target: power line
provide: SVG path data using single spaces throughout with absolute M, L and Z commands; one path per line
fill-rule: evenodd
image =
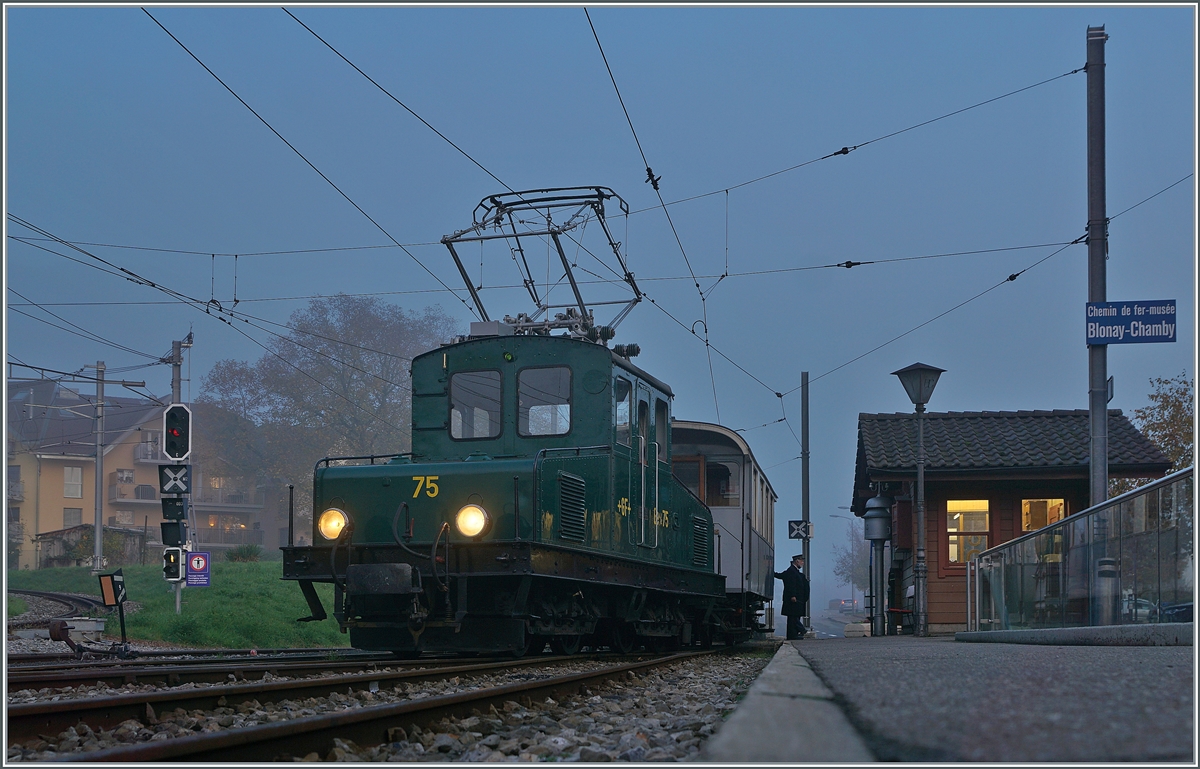
M 245 314 L 223 308 L 219 303 L 211 302 L 207 303 L 146 279 L 134 272 L 117 266 L 74 245 L 66 244 L 74 249 L 124 273 L 124 277 L 138 284 L 152 287 L 173 297 L 182 303 L 204 312 L 229 326 L 277 357 L 282 357 L 234 325 L 230 318 L 241 321 L 307 351 L 396 387 L 403 391 L 412 391 L 408 386 L 385 378 L 338 359 L 333 356 L 250 322 L 246 317 L 236 317 Z M 24 226 L 54 240 L 54 235 L 10 213 L 9 218 Z M 285 360 L 288 365 L 293 367 L 325 389 L 349 402 L 348 398 L 325 385 Z M 396 429 L 401 429 L 376 414 L 375 418 Z M 352 402 L 355 407 L 369 413 L 366 409 Z M 216 315 L 212 314 L 212 309 L 216 309 Z
M 418 114 L 372 78 L 323 38 L 284 7 L 280 9 L 293 19 L 340 58 L 400 106 L 412 115 L 485 173 L 504 187 L 510 192 L 515 193 L 512 188 Z
M 157 361 L 161 361 L 161 356 L 151 355 L 112 341 L 90 331 L 48 310 L 44 307 L 25 296 L 10 286 L 8 290 L 33 306 L 37 307 L 47 314 L 77 330 L 73 331 L 57 326 L 56 327 L 90 340 L 102 343 L 117 349 Z M 38 320 L 42 320 L 32 315 L 17 310 L 28 317 Z
M 613 86 L 645 167 L 646 173 L 646 183 L 649 183 L 658 199 L 699 296 L 702 308 L 702 321 L 704 329 L 704 339 L 707 354 L 717 422 L 720 422 L 719 404 L 711 358 L 706 301 L 706 296 L 701 288 L 675 225 L 661 193 L 659 183 L 662 177 L 654 175 L 636 132 L 602 45 L 587 8 L 584 7 L 585 14 Z
M 724 188 L 673 201 L 665 205 L 674 205 L 711 196 L 743 187 L 831 158 L 848 154 L 855 150 L 968 111 L 1075 74 L 1086 70 L 1085 66 L 971 105 L 875 138 L 855 145 L 845 146 L 834 152 Z M 655 208 L 649 207 L 643 209 L 632 211 L 631 214 L 641 213 Z
M 414 247 L 439 246 L 439 242 L 423 242 L 394 245 L 390 244 L 282 250 L 231 253 L 211 250 L 202 251 L 141 246 L 80 241 L 66 241 L 77 245 L 187 255 L 233 257 L 242 257 L 320 253 Z M 27 240 L 50 240 L 48 239 L 30 238 Z
M 147 10 L 142 8 L 143 12 L 219 83 L 295 153 L 300 158 L 389 239 L 395 246 L 399 247 L 417 264 L 453 295 L 477 317 L 476 311 L 443 281 L 417 258 L 373 218 L 310 161 L 294 146 L 275 129 L 229 86 Z

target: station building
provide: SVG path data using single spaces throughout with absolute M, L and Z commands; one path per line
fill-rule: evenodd
M 924 418 L 926 543 L 928 622 L 931 634 L 966 630 L 966 563 L 985 550 L 1079 512 L 1089 507 L 1089 419 L 1087 410 L 1044 411 L 926 413 Z M 913 606 L 916 523 L 915 514 L 917 427 L 915 413 L 859 414 L 852 512 L 860 517 L 866 513 L 866 501 L 880 492 L 893 498 L 887 604 L 894 618 L 909 619 Z M 1108 410 L 1109 478 L 1160 478 L 1171 468 L 1171 461 L 1118 410 Z

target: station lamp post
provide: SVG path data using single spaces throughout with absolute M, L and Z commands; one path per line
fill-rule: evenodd
M 917 491 L 916 495 L 917 535 L 916 557 L 914 566 L 915 596 L 915 635 L 928 636 L 927 609 L 927 568 L 925 548 L 926 542 L 926 525 L 924 491 L 924 467 L 925 461 L 923 431 L 923 414 L 940 376 L 946 370 L 920 363 L 916 363 L 892 373 L 899 378 L 916 410 L 917 418 Z

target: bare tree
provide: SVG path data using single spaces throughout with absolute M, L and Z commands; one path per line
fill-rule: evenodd
M 861 521 L 847 524 L 846 533 L 846 547 L 835 546 L 833 550 L 834 558 L 833 572 L 842 584 L 848 584 L 858 588 L 865 593 L 869 586 L 869 565 L 870 551 L 869 544 L 864 538 L 864 533 Z
M 1194 460 L 1194 384 L 1184 371 L 1174 377 L 1166 378 L 1154 377 L 1149 379 L 1152 387 L 1149 397 L 1150 405 L 1134 410 L 1131 421 L 1145 436 L 1155 443 L 1172 462 L 1172 472 L 1192 465 Z M 1115 479 L 1110 482 L 1110 497 L 1149 483 L 1151 479 Z
M 434 348 L 456 334 L 455 322 L 438 307 L 414 313 L 375 298 L 340 295 L 314 300 L 290 317 L 288 336 L 276 339 L 256 363 L 225 359 L 217 363 L 203 381 L 197 404 L 197 461 L 231 475 L 272 477 L 297 486 L 297 509 L 304 509 L 314 463 L 324 456 L 398 453 L 410 450 L 411 392 L 409 369 L 413 357 Z

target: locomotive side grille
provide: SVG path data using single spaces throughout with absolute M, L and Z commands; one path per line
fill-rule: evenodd
M 584 479 L 567 473 L 559 472 L 560 498 L 560 538 L 581 542 L 584 540 L 586 517 L 585 494 L 586 483 Z
M 708 523 L 705 519 L 698 517 L 693 518 L 694 540 L 694 545 L 693 564 L 702 566 L 707 564 L 709 557 L 709 527 Z

